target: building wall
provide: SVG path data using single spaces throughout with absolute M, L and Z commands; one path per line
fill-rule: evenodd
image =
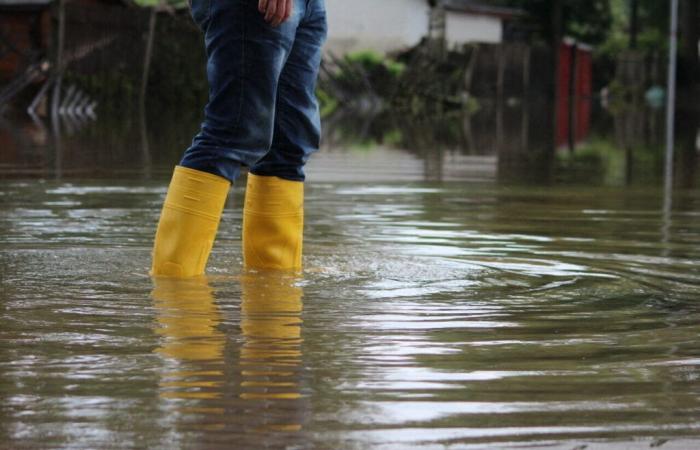
M 501 19 L 497 17 L 489 16 L 474 15 L 450 11 L 446 12 L 446 38 L 448 47 L 460 46 L 466 43 L 472 42 L 487 43 L 498 43 L 502 42 L 503 36 L 503 25 Z
M 326 4 L 329 27 L 329 35 L 325 50 L 336 55 L 342 55 L 353 51 L 369 49 L 384 53 L 410 48 L 419 43 L 428 34 L 430 9 L 427 0 L 326 0 Z

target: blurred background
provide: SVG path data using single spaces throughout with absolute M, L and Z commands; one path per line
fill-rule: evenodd
M 467 180 L 540 183 L 571 182 L 612 185 L 659 183 L 664 171 L 664 112 L 668 65 L 669 3 L 652 0 L 381 0 L 326 0 L 330 31 L 318 91 L 325 123 L 323 149 L 309 168 L 320 177 L 372 177 L 373 168 L 401 160 L 403 166 L 390 177 L 426 181 Z M 190 19 L 187 1 L 126 0 L 0 0 L 0 177 L 167 177 L 198 128 L 207 94 L 202 35 Z M 700 80 L 698 0 L 681 1 L 674 184 L 690 188 L 698 183 L 698 84 Z M 347 174 L 348 163 L 358 170 Z
M 184 2 L 113 0 L 0 0 L 0 448 L 206 448 L 333 449 L 536 448 L 559 449 L 700 448 L 700 201 L 698 160 L 700 113 L 699 0 L 681 0 L 677 52 L 669 39 L 672 0 L 326 0 L 330 32 L 317 89 L 324 122 L 322 147 L 307 167 L 303 276 L 251 275 L 241 269 L 241 210 L 244 180 L 232 188 L 205 278 L 172 282 L 149 278 L 153 237 L 172 169 L 198 129 L 207 95 L 203 39 Z M 667 111 L 669 81 L 677 82 L 677 99 Z

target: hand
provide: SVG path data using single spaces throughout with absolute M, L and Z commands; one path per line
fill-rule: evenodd
M 259 4 L 258 7 L 259 11 L 265 15 L 264 19 L 274 27 L 278 26 L 285 21 L 291 16 L 293 9 L 293 0 L 259 0 Z

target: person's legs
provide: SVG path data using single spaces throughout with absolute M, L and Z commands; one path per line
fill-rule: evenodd
M 209 85 L 209 99 L 201 129 L 184 155 L 180 165 L 221 176 L 233 182 L 237 178 L 241 166 L 252 167 L 268 152 L 272 142 L 279 77 L 294 45 L 296 32 L 305 11 L 306 0 L 295 0 L 294 14 L 277 28 L 267 23 L 257 8 L 258 0 L 193 0 L 193 13 L 196 21 L 198 11 L 201 18 L 198 22 L 204 31 L 207 54 L 207 73 Z M 208 14 L 204 14 L 197 9 L 199 2 L 208 3 Z
M 279 78 L 272 145 L 270 151 L 252 166 L 250 172 L 259 176 L 274 176 L 293 181 L 305 181 L 304 166 L 311 154 L 319 149 L 321 128 L 319 108 L 315 91 L 322 54 L 322 47 L 327 35 L 326 13 L 323 0 L 309 0 L 307 9 L 297 28 L 293 47 Z
M 175 171 L 162 212 L 154 244 L 151 275 L 187 277 L 202 274 L 209 256 L 230 184 L 237 178 L 241 165 L 252 166 L 268 152 L 272 141 L 278 80 L 292 48 L 297 28 L 305 10 L 305 0 L 296 0 L 295 13 L 279 27 L 269 25 L 257 8 L 258 0 L 192 0 L 193 17 L 204 32 L 208 60 L 207 67 L 210 95 L 201 129 Z
M 305 179 L 304 166 L 312 152 L 318 151 L 320 140 L 320 117 L 315 89 L 321 58 L 321 50 L 327 31 L 325 8 L 322 0 L 308 0 L 306 12 L 297 29 L 294 45 L 280 76 L 277 98 L 273 140 L 270 151 L 260 160 L 252 166 L 248 178 L 244 211 L 243 236 L 244 264 L 249 268 L 284 269 L 300 269 L 303 234 L 303 183 Z

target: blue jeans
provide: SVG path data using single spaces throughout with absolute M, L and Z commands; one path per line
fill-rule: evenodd
M 258 0 L 192 0 L 192 16 L 204 33 L 207 57 L 207 73 L 209 85 L 209 99 L 201 129 L 184 155 L 179 165 L 221 176 L 233 182 L 238 177 L 241 166 L 247 166 L 255 175 L 274 176 L 293 181 L 305 181 L 304 166 L 311 153 L 318 150 L 320 138 L 320 117 L 315 89 L 321 58 L 321 50 L 327 34 L 326 14 L 324 0 L 294 0 L 293 15 L 278 27 L 270 26 L 258 10 Z

